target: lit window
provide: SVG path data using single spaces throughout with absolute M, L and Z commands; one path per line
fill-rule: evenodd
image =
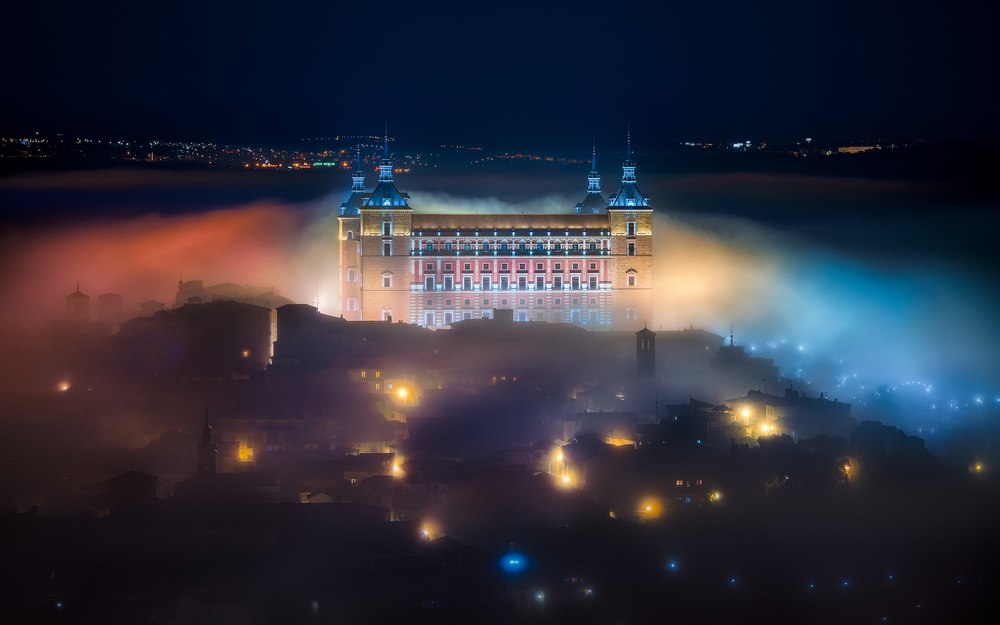
M 636 252 L 635 251 L 635 244 L 633 243 L 629 243 L 628 246 L 628 255 L 630 256 L 634 256 Z

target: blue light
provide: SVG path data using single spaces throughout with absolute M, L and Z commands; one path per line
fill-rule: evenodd
M 673 570 L 677 570 L 678 566 L 678 565 L 677 561 L 673 560 L 672 560 L 668 562 L 668 568 L 673 571 Z
M 522 554 L 518 553 L 506 553 L 499 560 L 499 565 L 502 570 L 511 574 L 517 574 L 523 572 L 528 566 L 528 558 Z

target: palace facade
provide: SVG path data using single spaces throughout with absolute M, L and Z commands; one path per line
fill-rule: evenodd
M 408 195 L 396 189 L 387 140 L 376 187 L 367 191 L 359 157 L 350 196 L 340 207 L 339 225 L 341 314 L 348 320 L 396 320 L 429 327 L 449 325 L 460 320 L 492 317 L 494 309 L 509 309 L 514 320 L 578 324 L 593 330 L 635 330 L 652 321 L 652 208 L 637 187 L 629 142 L 619 190 L 606 200 L 601 191 L 594 153 L 586 198 L 565 214 L 424 214 L 410 207 Z

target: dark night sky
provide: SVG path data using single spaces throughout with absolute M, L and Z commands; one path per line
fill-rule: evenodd
M 499 144 L 580 142 L 579 136 L 615 136 L 629 121 L 647 145 L 680 139 L 792 141 L 808 136 L 833 139 L 988 138 L 1000 134 L 995 111 L 998 93 L 998 12 L 993 2 L 764 2 L 504 2 L 141 3 L 127 2 L 18 3 L 5 8 L 0 53 L 5 58 L 0 123 L 5 133 L 37 130 L 104 137 L 232 141 L 279 141 L 336 134 L 377 133 L 386 118 L 398 137 L 415 141 Z

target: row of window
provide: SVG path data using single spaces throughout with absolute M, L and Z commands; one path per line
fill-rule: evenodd
M 491 276 L 482 276 L 480 282 L 480 289 L 486 291 L 490 290 L 495 286 L 500 290 L 511 290 L 511 283 L 509 277 L 501 276 L 497 282 L 493 281 Z M 534 289 L 540 291 L 549 287 L 553 290 L 564 290 L 564 282 L 562 276 L 554 276 L 550 283 L 545 280 L 545 276 L 536 276 L 534 282 Z M 452 276 L 444 276 L 441 284 L 442 290 L 449 291 L 454 290 L 454 280 Z M 529 282 L 526 276 L 518 276 L 514 287 L 518 290 L 527 290 Z M 580 290 L 583 284 L 579 277 L 573 276 L 566 285 L 571 290 Z M 462 280 L 462 290 L 471 291 L 474 287 L 472 276 L 464 276 Z M 436 280 L 434 276 L 426 276 L 424 283 L 425 290 L 436 290 Z M 599 286 L 597 276 L 589 276 L 586 285 L 588 290 L 597 290 Z M 357 269 L 348 267 L 347 274 L 347 282 L 357 282 Z M 383 274 L 382 288 L 392 288 L 392 274 Z M 627 275 L 627 286 L 636 287 L 636 276 L 633 272 Z
M 439 318 L 435 311 L 425 311 L 424 316 L 425 325 L 436 325 L 433 319 L 440 319 L 444 325 L 452 324 L 456 319 L 469 319 L 476 318 L 476 311 L 463 310 L 458 312 L 444 311 Z M 551 311 L 550 319 L 546 319 L 547 310 L 535 310 L 532 314 L 525 310 L 517 310 L 514 318 L 519 321 L 528 321 L 530 317 L 538 321 L 550 321 L 560 323 L 565 322 L 565 312 L 558 310 Z M 587 323 L 596 324 L 600 318 L 597 310 L 582 311 L 578 310 L 569 310 L 569 319 L 571 323 Z M 638 320 L 637 309 L 630 305 L 626 310 L 626 320 Z M 354 312 L 358 310 L 356 298 L 348 298 L 346 305 L 348 311 Z M 479 313 L 479 318 L 488 319 L 492 317 L 492 309 L 486 308 Z M 392 309 L 383 309 L 380 317 L 384 321 L 392 317 Z M 484 307 L 491 306 L 491 298 L 483 298 L 479 305 Z M 508 298 L 499 298 L 499 306 L 509 306 Z M 518 298 L 518 306 L 527 306 L 527 298 Z M 579 306 L 581 301 L 577 298 L 572 298 L 571 302 L 572 306 Z M 535 303 L 540 306 L 544 306 L 544 299 L 538 298 Z M 559 306 L 562 302 L 560 298 L 554 298 L 554 305 Z M 471 300 L 467 298 L 463 301 L 465 306 L 471 306 Z M 590 298 L 590 305 L 597 305 L 597 298 Z M 433 306 L 433 300 L 427 300 L 427 306 Z M 451 306 L 451 301 L 446 299 L 446 305 Z M 611 323 L 606 319 L 603 323 Z M 361 377 L 365 377 L 364 371 Z
M 514 321 L 526 322 L 530 320 L 542 322 L 569 323 L 581 325 L 608 325 L 612 322 L 606 317 L 602 317 L 597 310 L 586 311 L 574 310 L 566 311 L 514 310 Z M 474 311 L 465 311 L 458 313 L 447 311 L 442 313 L 431 311 L 425 312 L 423 322 L 424 326 L 449 325 L 459 320 L 465 320 L 478 318 L 487 319 L 492 318 L 492 310 L 486 309 L 478 313 Z
M 382 241 L 382 256 L 392 256 L 392 241 Z M 486 252 L 490 251 L 490 247 L 489 243 L 484 243 L 481 250 L 472 250 L 471 245 L 467 243 L 465 246 L 465 251 L 482 251 Z M 631 256 L 635 256 L 635 243 L 630 241 L 628 245 L 627 255 Z M 494 251 L 500 252 L 519 251 L 517 250 L 508 250 L 505 242 L 500 250 L 496 245 L 492 246 Z M 559 252 L 563 251 L 562 245 L 557 242 L 551 251 L 555 251 Z M 426 251 L 434 251 L 434 243 L 427 243 Z M 565 250 L 577 252 L 582 250 L 576 248 L 578 244 L 574 243 L 572 251 L 568 248 Z M 544 251 L 541 243 L 539 243 L 536 251 Z M 596 251 L 595 243 L 588 249 Z M 445 246 L 451 245 L 447 242 Z M 454 250 L 446 249 L 449 252 Z
M 501 272 L 506 272 L 510 271 L 510 263 L 506 262 L 500 262 L 497 269 Z M 482 272 L 493 272 L 493 266 L 491 262 L 483 262 L 481 266 Z M 519 262 L 517 268 L 517 272 L 528 271 L 528 262 Z M 465 262 L 462 269 L 463 273 L 472 271 L 474 265 L 470 262 Z M 435 263 L 429 262 L 424 265 L 427 272 L 435 272 Z M 449 262 L 444 262 L 444 272 L 453 272 L 453 263 Z M 535 271 L 546 271 L 544 262 L 537 262 L 535 265 Z M 570 264 L 571 271 L 580 271 L 581 265 L 578 261 Z M 552 271 L 562 271 L 562 262 L 554 262 Z M 598 262 L 589 262 L 589 271 L 598 271 Z
M 548 250 L 559 251 L 595 251 L 606 248 L 602 245 L 599 249 L 597 242 L 583 243 L 565 243 L 559 242 L 551 243 L 547 246 L 543 243 L 528 244 L 524 243 L 494 243 L 484 242 L 479 244 L 469 242 L 456 244 L 450 243 L 439 243 L 427 242 L 417 249 L 430 252 L 437 250 L 446 252 L 459 251 L 497 251 L 501 252 L 518 251 L 544 251 Z
M 545 298 L 541 297 L 534 298 L 528 297 L 508 298 L 510 297 L 497 297 L 496 301 L 500 307 L 508 307 L 511 303 L 512 299 L 516 299 L 516 304 L 522 307 L 530 305 L 533 300 L 536 306 L 546 306 Z M 565 299 L 566 304 L 574 306 L 587 305 L 588 301 L 590 305 L 595 306 L 599 304 L 599 298 L 595 297 L 585 298 L 573 297 Z M 474 302 L 473 298 L 462 298 L 462 306 L 466 308 L 473 306 L 490 306 L 493 301 L 490 297 L 483 297 L 481 302 Z M 563 305 L 564 300 L 560 297 L 554 297 L 552 305 L 558 307 Z M 427 308 L 434 308 L 436 305 L 434 299 L 426 299 L 425 304 Z M 444 299 L 443 307 L 453 307 L 453 299 Z
M 529 284 L 526 276 L 519 276 L 516 283 L 512 283 L 508 276 L 501 276 L 498 281 L 493 281 L 491 276 L 481 276 L 479 287 L 485 291 L 497 288 L 504 291 L 513 289 L 522 290 L 527 290 Z M 565 285 L 562 276 L 554 276 L 551 283 L 547 283 L 544 276 L 536 276 L 534 283 L 534 290 L 545 290 L 548 285 L 553 290 L 561 290 L 567 287 L 571 290 L 581 290 L 583 284 L 578 276 L 574 276 Z M 429 291 L 435 290 L 437 283 L 434 276 L 424 276 L 424 290 Z M 450 276 L 445 276 L 440 284 L 442 290 L 449 291 L 454 290 L 454 279 Z M 474 288 L 472 276 L 467 276 L 462 278 L 462 290 L 470 291 Z M 598 290 L 598 276 L 590 276 L 585 285 L 590 290 Z M 391 276 L 383 276 L 383 288 L 391 288 Z

